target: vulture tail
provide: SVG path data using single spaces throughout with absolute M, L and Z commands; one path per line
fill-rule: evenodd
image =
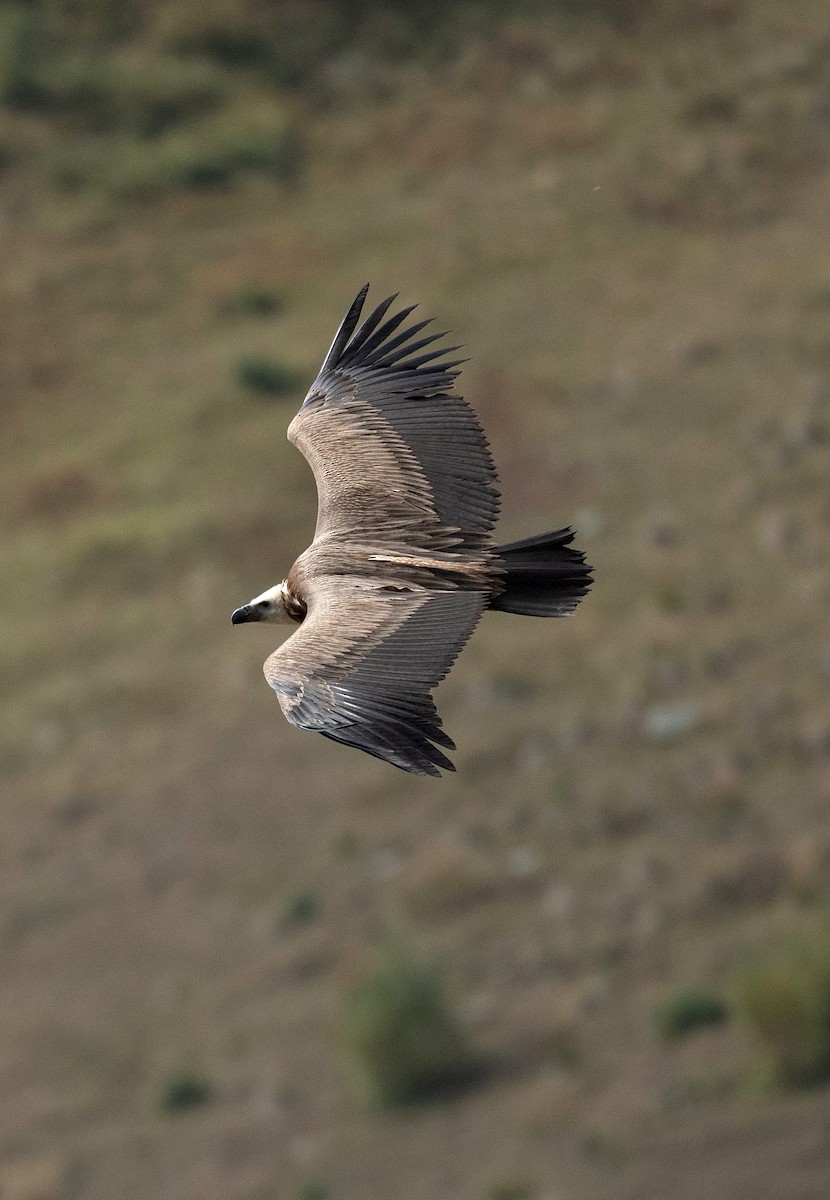
M 495 548 L 502 574 L 503 591 L 489 602 L 491 609 L 526 615 L 556 617 L 570 614 L 592 585 L 591 567 L 585 564 L 583 553 L 570 546 L 575 534 L 569 527 Z

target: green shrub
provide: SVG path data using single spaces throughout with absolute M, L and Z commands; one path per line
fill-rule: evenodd
M 695 989 L 680 990 L 665 999 L 655 1010 L 655 1024 L 660 1035 L 667 1041 L 676 1040 L 700 1028 L 722 1023 L 728 1018 L 728 1010 L 726 1004 L 719 996 L 703 990 Z
M 252 5 L 239 0 L 200 0 L 199 5 L 175 0 L 159 6 L 155 21 L 156 36 L 166 46 L 181 54 L 210 57 L 228 69 L 244 69 L 260 66 L 267 62 L 271 53 L 271 45 L 278 26 L 277 5 Z
M 225 82 L 222 74 L 209 64 L 172 58 L 134 57 L 113 59 L 109 71 L 110 97 L 118 97 L 112 107 L 111 128 L 123 129 L 141 136 L 156 136 L 178 125 L 218 108 L 225 100 Z
M 122 132 L 141 137 L 156 136 L 219 105 L 224 97 L 224 81 L 220 72 L 210 64 L 134 54 L 128 55 L 103 54 L 98 50 L 77 49 L 53 51 L 30 39 L 32 50 L 18 53 L 14 70 L 6 68 L 4 90 L 7 101 L 17 108 L 51 113 L 92 133 Z
M 297 372 L 274 361 L 260 356 L 245 356 L 238 361 L 235 370 L 236 381 L 245 389 L 262 395 L 283 396 L 295 390 L 300 384 L 300 377 Z
M 256 104 L 246 103 L 226 110 L 206 124 L 202 135 L 205 141 L 214 143 L 218 151 L 226 155 L 236 170 L 246 169 L 268 175 L 284 184 L 292 184 L 298 179 L 303 167 L 304 151 L 298 126 L 287 110 L 272 102 Z
M 503 1182 L 494 1185 L 489 1192 L 489 1200 L 530 1200 L 535 1193 L 535 1189 L 529 1182 L 523 1181 Z
M 281 311 L 284 307 L 285 301 L 281 294 L 263 285 L 257 284 L 251 284 L 242 287 L 234 296 L 229 297 L 224 307 L 229 311 L 247 317 L 262 317 L 271 316 Z
M 123 143 L 115 147 L 107 157 L 96 162 L 87 177 L 92 184 L 101 183 L 120 198 L 131 200 L 147 200 L 173 191 L 213 189 L 229 185 L 235 175 L 232 159 L 213 143 L 189 132 L 175 135 L 149 143 Z
M 311 1182 L 302 1185 L 299 1192 L 299 1200 L 328 1200 L 330 1193 L 329 1189 L 325 1184 L 317 1182 Z
M 383 953 L 376 964 L 357 984 L 348 1000 L 344 1022 L 347 1047 L 359 1065 L 372 1099 L 383 1107 L 426 1101 L 469 1080 L 474 1072 L 475 1066 L 461 1029 L 447 1001 L 436 971 L 398 942 Z
M 37 72 L 45 49 L 45 38 L 36 12 L 19 4 L 5 4 L 0 7 L 0 100 L 13 105 L 26 96 L 29 88 L 29 82 Z
M 270 104 L 266 106 L 227 110 L 181 128 L 163 137 L 143 142 L 127 142 L 111 147 L 99 161 L 100 178 L 116 194 L 128 199 L 150 198 L 169 191 L 191 189 L 198 190 L 229 185 L 242 172 L 264 174 L 284 184 L 293 184 L 299 176 L 303 162 L 302 146 L 296 126 L 279 106 Z
M 287 903 L 284 914 L 284 924 L 291 927 L 299 927 L 304 926 L 316 920 L 320 913 L 320 903 L 318 897 L 312 892 L 301 892 L 292 897 Z
M 177 1113 L 206 1103 L 210 1098 L 212 1089 L 207 1080 L 196 1074 L 184 1072 L 171 1075 L 162 1086 L 159 1098 L 159 1108 L 163 1113 Z
M 668 1111 L 677 1111 L 715 1100 L 722 1100 L 735 1093 L 739 1086 L 740 1081 L 736 1073 L 731 1070 L 707 1072 L 699 1072 L 679 1077 L 668 1082 L 662 1092 L 663 1107 Z
M 545 1056 L 548 1062 L 561 1070 L 570 1071 L 575 1071 L 582 1065 L 584 1057 L 583 1050 L 574 1027 L 567 1025 L 560 1025 L 550 1031 L 545 1040 Z
M 794 1087 L 807 1086 L 830 1080 L 830 930 L 822 929 L 764 954 L 745 966 L 738 980 L 737 1010 L 761 1048 L 763 1069 L 775 1084 Z

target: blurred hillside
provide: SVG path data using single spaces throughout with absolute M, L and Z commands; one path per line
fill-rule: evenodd
M 0 410 L 2 414 L 0 706 L 3 836 L 0 840 L 0 1197 L 4 1200 L 387 1200 L 749 1200 L 824 1200 L 830 1178 L 827 1112 L 830 1063 L 830 635 L 827 628 L 830 435 L 830 11 L 823 0 L 640 0 L 476 5 L 47 0 L 0 4 Z M 230 610 L 281 577 L 312 534 L 317 501 L 309 468 L 283 435 L 348 303 L 365 279 L 449 325 L 472 357 L 460 382 L 486 424 L 504 485 L 503 540 L 572 521 L 597 575 L 595 591 L 568 622 L 487 617 L 438 694 L 459 774 L 422 781 L 287 726 L 260 673 L 280 631 L 230 627 Z M 453 1087 L 409 1086 L 388 997 L 406 1014 L 428 1012 L 429 1077 Z M 393 1107 L 370 1106 L 359 1054 L 377 1095 Z

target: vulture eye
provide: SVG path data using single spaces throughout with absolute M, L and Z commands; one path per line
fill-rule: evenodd
M 269 601 L 261 601 L 257 606 L 259 610 L 264 612 L 269 609 Z

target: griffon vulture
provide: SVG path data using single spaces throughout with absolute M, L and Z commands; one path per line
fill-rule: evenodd
M 486 438 L 472 407 L 453 390 L 461 360 L 444 357 L 459 347 L 426 349 L 445 334 L 420 335 L 428 320 L 404 326 L 415 305 L 386 317 L 396 297 L 385 299 L 357 328 L 369 285 L 362 288 L 343 319 L 320 371 L 287 433 L 311 465 L 318 490 L 318 515 L 314 539 L 281 582 L 232 613 L 233 624 L 257 621 L 296 623 L 295 633 L 265 662 L 264 671 L 287 719 L 296 726 L 358 748 L 411 773 L 439 776 L 439 768 L 456 769 L 442 750 L 456 748 L 443 728 L 430 692 L 445 676 L 486 609 L 553 618 L 570 614 L 591 586 L 591 573 L 567 528 L 496 547 L 491 536 L 500 506 L 497 476 Z

